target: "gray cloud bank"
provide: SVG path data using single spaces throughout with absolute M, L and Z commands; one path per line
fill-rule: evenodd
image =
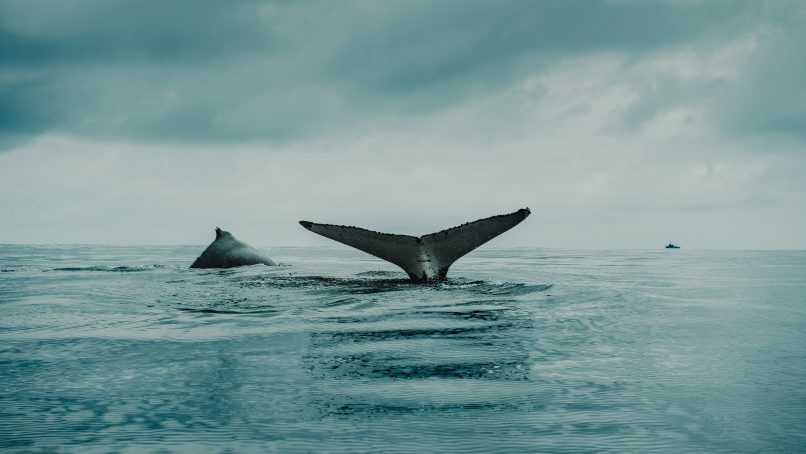
M 294 223 L 299 219 L 359 225 L 382 231 L 423 234 L 469 220 L 530 206 L 534 214 L 522 226 L 496 241 L 498 245 L 599 248 L 655 247 L 673 239 L 693 248 L 806 248 L 806 55 L 806 4 L 799 1 L 406 1 L 173 1 L 0 1 L 0 233 L 0 240 L 13 242 L 206 243 L 214 226 L 219 224 L 255 244 L 324 244 Z
M 755 45 L 736 78 L 703 80 L 659 78 L 641 88 L 641 98 L 612 125 L 632 128 L 689 99 L 708 99 L 708 114 L 719 129 L 732 133 L 805 135 L 806 91 L 803 78 L 806 56 L 800 47 L 806 40 L 802 2 L 677 1 L 553 1 L 329 2 L 186 1 L 164 2 L 120 1 L 4 1 L 0 4 L 0 144 L 51 132 L 104 139 L 169 140 L 197 143 L 259 140 L 278 144 L 328 134 L 371 131 L 403 119 L 427 115 L 499 90 L 572 56 L 616 51 L 632 62 L 657 52 L 688 48 L 711 49 L 735 40 L 752 39 Z

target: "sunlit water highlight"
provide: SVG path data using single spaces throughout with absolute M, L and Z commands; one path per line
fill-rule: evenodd
M 345 248 L 272 248 L 267 253 L 288 266 L 213 270 L 187 269 L 203 247 L 0 246 L 0 449 L 9 451 L 150 452 L 382 451 L 387 452 L 803 452 L 806 438 L 806 252 L 620 251 L 499 250 L 483 248 L 455 263 L 445 284 L 411 285 L 402 272 L 384 262 Z

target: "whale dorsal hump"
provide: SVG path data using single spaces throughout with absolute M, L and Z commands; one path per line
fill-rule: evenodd
M 512 213 L 485 218 L 438 232 L 418 237 L 377 232 L 357 227 L 315 223 L 308 221 L 299 221 L 302 226 L 313 232 L 363 251 L 401 267 L 412 279 L 420 281 L 444 279 L 450 266 L 457 260 L 476 248 L 515 226 L 530 214 L 528 207 Z
M 273 261 L 264 254 L 255 248 L 237 239 L 230 233 L 221 229 L 220 227 L 215 227 L 216 238 L 202 253 L 192 264 L 190 268 L 227 268 L 247 265 L 262 264 L 271 266 L 276 265 Z

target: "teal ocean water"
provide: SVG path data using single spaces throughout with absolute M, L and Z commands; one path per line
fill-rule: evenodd
M 480 248 L 453 265 L 447 283 L 414 285 L 394 266 L 347 248 L 266 248 L 268 255 L 286 266 L 194 271 L 186 268 L 204 247 L 29 246 L 0 245 L 0 450 L 7 452 L 601 452 L 803 452 L 806 447 L 806 252 L 716 251 L 586 251 Z

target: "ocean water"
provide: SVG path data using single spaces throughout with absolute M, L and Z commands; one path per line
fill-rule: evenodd
M 30 246 L 0 245 L 0 450 L 11 452 L 614 452 L 806 452 L 806 252 L 710 251 L 586 251 L 480 248 L 453 265 L 447 283 L 414 285 L 394 266 L 349 248 L 267 248 L 269 255 L 286 266 L 194 271 L 186 268 L 204 247 Z

